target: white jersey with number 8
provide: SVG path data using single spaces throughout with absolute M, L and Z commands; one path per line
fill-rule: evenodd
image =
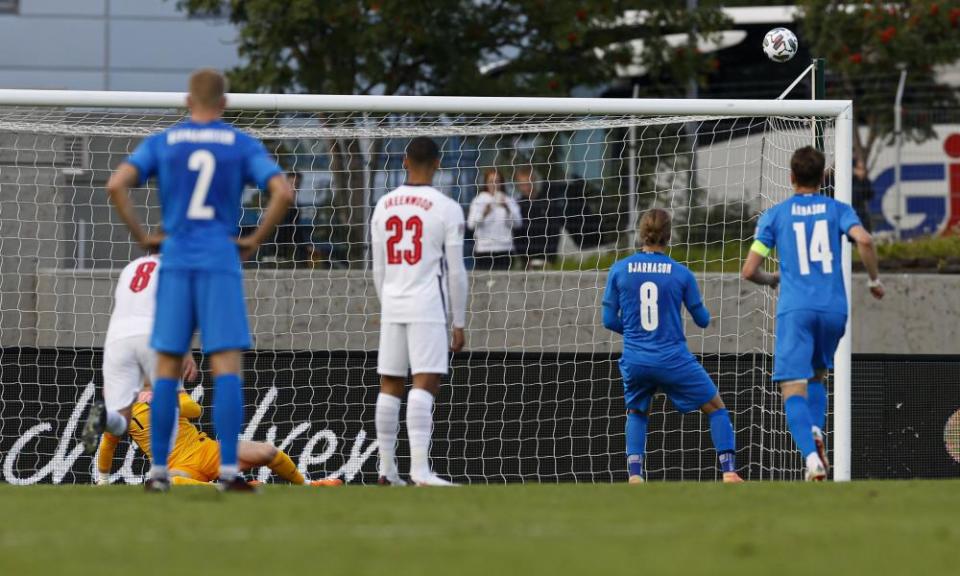
M 453 286 L 455 279 L 448 279 L 447 270 L 457 265 L 462 270 L 464 223 L 463 211 L 459 204 L 432 187 L 404 185 L 383 196 L 377 203 L 371 222 L 374 273 L 381 305 L 381 323 L 447 323 L 447 310 L 451 308 L 454 327 L 463 327 L 465 315 L 465 286 Z
M 114 294 L 114 306 L 104 344 L 134 336 L 148 336 L 152 333 L 155 314 L 157 285 L 160 260 L 158 255 L 148 255 L 134 260 L 125 266 L 121 272 Z

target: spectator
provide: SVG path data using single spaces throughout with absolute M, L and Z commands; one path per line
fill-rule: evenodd
M 525 269 L 543 268 L 548 261 L 553 262 L 557 257 L 559 241 L 563 226 L 563 201 L 556 201 L 551 204 L 551 200 L 543 191 L 536 180 L 536 173 L 531 166 L 519 166 L 514 173 L 514 185 L 520 196 L 518 203 L 522 220 L 522 225 L 516 240 L 517 251 L 523 260 Z
M 466 226 L 474 233 L 474 270 L 508 270 L 512 265 L 513 231 L 521 226 L 521 214 L 517 202 L 504 192 L 502 175 L 495 169 L 484 171 L 484 185 L 471 203 Z
M 873 231 L 871 211 L 869 209 L 869 202 L 874 198 L 874 192 L 864 160 L 857 157 L 853 170 L 852 189 L 852 206 L 860 219 L 863 226 L 869 233 Z

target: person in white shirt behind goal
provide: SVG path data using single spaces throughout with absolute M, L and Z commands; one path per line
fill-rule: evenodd
M 149 344 L 155 316 L 158 275 L 161 260 L 159 255 L 151 254 L 136 259 L 125 266 L 120 274 L 114 295 L 114 305 L 103 348 L 104 401 L 94 403 L 82 432 L 82 440 L 86 454 L 94 454 L 99 444 L 101 435 L 105 430 L 116 436 L 126 435 L 131 415 L 131 409 L 145 383 L 153 383 L 158 356 Z M 183 364 L 183 378 L 188 381 L 196 380 L 197 368 L 192 356 L 186 355 Z
M 375 418 L 379 451 L 379 484 L 405 486 L 398 472 L 395 456 L 401 404 L 407 373 L 413 374 L 413 387 L 408 396 L 406 419 L 411 458 L 410 478 L 416 485 L 449 486 L 453 484 L 433 473 L 429 459 L 434 398 L 439 390 L 441 379 L 448 371 L 449 351 L 458 352 L 463 348 L 468 284 L 463 259 L 464 215 L 459 204 L 431 186 L 440 162 L 440 152 L 436 143 L 427 137 L 415 137 L 408 145 L 403 163 L 407 173 L 406 183 L 385 195 L 378 201 L 371 220 L 371 234 L 374 282 L 381 307 L 381 328 L 378 361 L 381 386 L 376 406 Z M 452 340 L 448 334 L 448 303 L 452 318 Z

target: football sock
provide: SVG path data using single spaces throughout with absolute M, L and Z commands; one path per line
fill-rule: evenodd
M 712 412 L 709 416 L 711 435 L 721 468 L 722 472 L 735 472 L 736 468 L 735 463 L 735 436 L 730 417 L 728 411 L 724 408 Z
M 299 471 L 294 463 L 288 455 L 282 450 L 278 450 L 277 454 L 268 466 L 273 472 L 283 479 L 293 484 L 301 485 L 305 483 L 304 477 Z
M 175 485 L 179 485 L 202 486 L 213 487 L 214 485 L 208 482 L 199 481 L 192 478 L 181 476 L 176 475 L 171 477 L 171 484 Z
M 419 477 L 427 476 L 431 473 L 429 461 L 429 450 L 432 432 L 432 412 L 434 397 L 430 392 L 415 387 L 409 392 L 406 416 L 407 430 L 410 444 L 411 466 L 411 475 Z
M 808 383 L 807 392 L 807 400 L 812 424 L 821 430 L 825 428 L 828 401 L 826 388 L 821 381 L 812 381 Z
M 151 445 L 152 459 L 151 478 L 162 478 L 166 476 L 168 456 L 171 449 L 171 442 L 176 426 L 178 402 L 177 398 L 178 380 L 171 378 L 157 378 L 153 385 L 153 396 L 150 406 L 151 430 Z
M 126 418 L 117 411 L 107 410 L 106 415 L 106 431 L 118 437 L 122 436 L 127 433 L 128 423 Z
M 241 377 L 237 374 L 222 374 L 214 378 L 214 394 L 213 417 L 215 432 L 220 444 L 221 454 L 220 479 L 229 482 L 237 475 L 237 461 L 238 444 L 243 418 L 243 401 Z
M 118 446 L 120 439 L 116 436 L 108 432 L 102 435 L 99 449 L 97 457 L 97 468 L 99 472 L 104 473 L 109 476 L 117 446 Z
M 804 457 L 816 451 L 815 443 L 812 431 L 812 424 L 807 399 L 799 395 L 795 395 L 788 398 L 784 403 L 788 426 L 794 439 L 796 446 Z
M 378 396 L 375 411 L 375 421 L 379 455 L 379 475 L 383 477 L 389 477 L 397 474 L 396 459 L 395 455 L 399 423 L 399 414 L 401 406 L 401 399 L 392 395 L 380 392 Z
M 627 414 L 626 431 L 626 441 L 628 469 L 629 476 L 643 476 L 643 463 L 645 452 L 645 447 L 648 424 L 648 416 L 644 413 L 628 410 Z

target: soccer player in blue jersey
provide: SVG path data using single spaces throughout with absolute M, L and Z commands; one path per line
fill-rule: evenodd
M 851 206 L 818 194 L 823 180 L 825 160 L 823 154 L 809 145 L 795 151 L 791 160 L 791 180 L 796 195 L 767 210 L 759 220 L 754 242 L 742 270 L 742 277 L 758 284 L 780 289 L 777 310 L 773 381 L 780 384 L 788 426 L 798 448 L 805 458 L 807 481 L 826 480 L 828 465 L 823 437 L 827 408 L 827 393 L 822 380 L 833 366 L 833 357 L 846 328 L 848 308 L 840 258 L 844 234 L 855 242 L 870 279 L 868 286 L 874 298 L 881 299 L 885 293 L 878 277 L 878 265 L 872 237 L 865 229 Z M 775 247 L 779 258 L 779 272 L 767 272 L 761 268 L 764 260 Z
M 743 481 L 736 472 L 734 432 L 730 418 L 716 386 L 702 366 L 689 351 L 684 333 L 680 307 L 685 306 L 698 326 L 706 328 L 710 321 L 710 313 L 704 305 L 695 278 L 687 268 L 664 253 L 671 237 L 671 219 L 669 213 L 661 209 L 652 209 L 644 214 L 640 223 L 640 233 L 643 244 L 641 251 L 617 262 L 611 267 L 603 300 L 603 324 L 608 329 L 623 335 L 623 354 L 619 363 L 625 389 L 627 462 L 630 483 L 644 482 L 644 460 L 649 408 L 653 394 L 659 389 L 666 393 L 678 410 L 688 412 L 700 409 L 707 415 L 724 482 L 734 483 Z
M 242 259 L 252 252 L 285 216 L 294 195 L 286 178 L 261 142 L 221 120 L 226 104 L 226 80 L 218 71 L 201 68 L 190 77 L 187 102 L 190 118 L 144 140 L 115 172 L 106 187 L 121 219 L 127 224 L 134 239 L 145 249 L 159 249 L 164 259 L 158 275 L 156 318 L 150 345 L 159 353 L 151 407 L 153 463 L 146 489 L 161 492 L 169 488 L 167 462 L 176 423 L 178 380 L 182 358 L 189 350 L 195 328 L 199 328 L 204 352 L 209 355 L 214 379 L 213 421 L 221 452 L 219 476 L 223 489 L 235 491 L 252 490 L 238 474 L 237 446 L 243 419 L 241 353 L 251 345 L 243 288 Z M 156 175 L 162 212 L 163 234 L 147 234 L 135 214 L 127 189 L 142 185 Z M 242 193 L 248 182 L 270 192 L 270 202 L 257 230 L 252 235 L 237 239 Z

